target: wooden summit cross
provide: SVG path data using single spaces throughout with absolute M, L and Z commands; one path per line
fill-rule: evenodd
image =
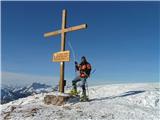
M 66 28 L 66 18 L 67 14 L 65 8 L 62 12 L 62 26 L 61 30 L 57 30 L 52 32 L 45 33 L 44 36 L 44 37 L 48 37 L 55 36 L 61 34 L 61 51 L 65 51 L 65 43 L 66 33 L 69 32 L 75 31 L 78 30 L 87 28 L 87 24 L 84 24 L 72 27 Z M 60 77 L 59 88 L 59 92 L 65 93 L 64 92 L 64 63 L 65 65 L 64 61 L 60 61 Z

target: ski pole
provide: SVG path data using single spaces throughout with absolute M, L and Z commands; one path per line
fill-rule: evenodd
M 89 99 L 89 94 L 88 83 L 86 79 L 86 85 L 88 97 Z
M 95 73 L 96 69 L 94 69 L 91 73 L 91 75 Z
M 88 83 L 86 79 L 86 85 L 88 97 L 89 99 L 89 92 Z M 93 75 L 95 73 L 96 69 L 94 69 L 91 73 L 90 75 Z M 86 73 L 86 75 L 87 75 L 87 74 Z M 89 77 L 89 76 L 88 75 L 88 77 Z

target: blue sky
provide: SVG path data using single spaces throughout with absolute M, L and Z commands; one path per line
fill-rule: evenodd
M 88 24 L 88 29 L 67 33 L 66 41 L 70 41 L 77 55 L 79 60 L 82 55 L 86 56 L 96 71 L 91 79 L 94 84 L 102 82 L 110 83 L 133 82 L 158 82 L 158 65 L 159 29 L 160 25 L 159 24 L 160 4 L 156 2 L 2 2 L 1 16 L 2 26 L 2 44 L 2 83 L 6 81 L 8 75 L 16 74 L 16 77 L 9 78 L 12 83 L 18 83 L 16 80 L 19 74 L 21 81 L 25 81 L 30 79 L 30 76 L 40 76 L 35 79 L 44 78 L 44 76 L 50 77 L 49 82 L 59 79 L 59 63 L 51 63 L 52 53 L 60 51 L 60 35 L 55 37 L 46 38 L 42 37 L 45 32 L 56 30 L 61 28 L 61 15 L 63 9 L 67 9 L 68 14 L 67 17 L 67 27 L 85 23 Z M 66 63 L 65 74 L 65 78 L 70 80 L 75 77 L 74 68 L 74 61 L 71 54 L 71 61 Z M 22 75 L 29 76 L 23 80 Z M 68 45 L 66 42 L 66 49 L 70 50 Z

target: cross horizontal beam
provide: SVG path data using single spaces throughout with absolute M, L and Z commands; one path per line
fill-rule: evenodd
M 62 33 L 62 31 L 65 32 L 70 32 L 78 30 L 87 28 L 87 24 L 83 24 L 81 25 L 75 26 L 67 28 L 60 30 L 55 31 L 46 33 L 45 32 L 44 37 L 48 37 L 55 36 Z

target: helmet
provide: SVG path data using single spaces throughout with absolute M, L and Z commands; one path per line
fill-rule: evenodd
M 85 56 L 82 56 L 81 58 L 81 62 L 86 62 L 86 60 Z

